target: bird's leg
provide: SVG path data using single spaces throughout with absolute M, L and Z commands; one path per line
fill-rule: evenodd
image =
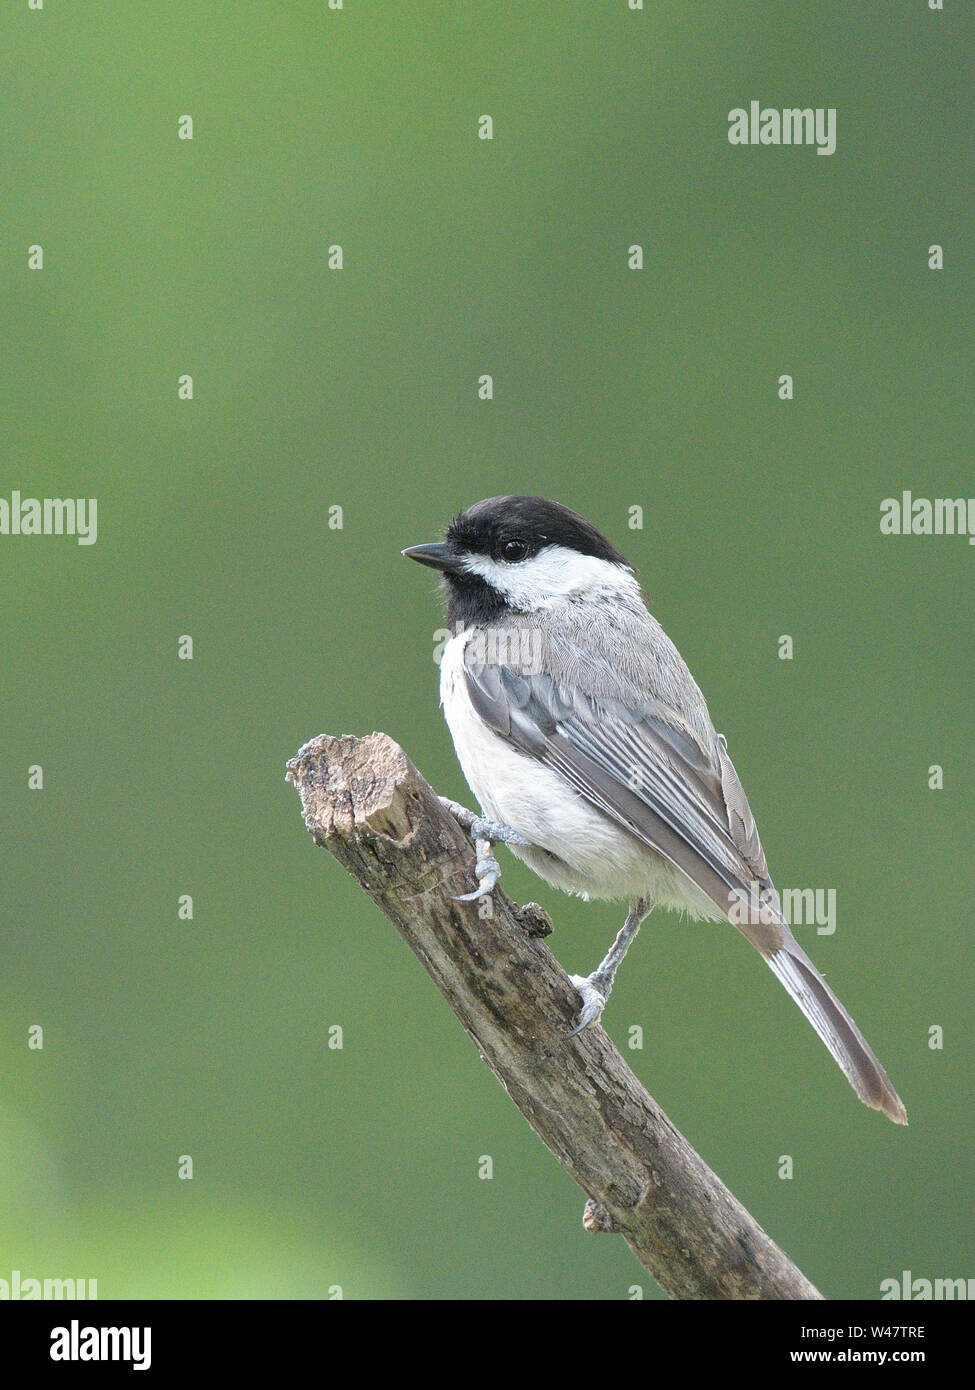
M 441 803 L 468 832 L 474 844 L 477 857 L 475 870 L 479 886 L 473 892 L 455 897 L 454 901 L 473 901 L 490 895 L 500 876 L 500 866 L 490 851 L 492 844 L 502 842 L 511 845 L 527 846 L 530 842 L 519 832 L 511 827 L 480 816 L 446 797 L 439 797 Z
M 629 946 L 635 938 L 642 922 L 651 910 L 653 905 L 651 899 L 637 899 L 631 901 L 626 919 L 607 954 L 593 973 L 586 977 L 571 975 L 570 980 L 582 998 L 583 1004 L 581 1022 L 567 1036 L 575 1037 L 599 1018 L 609 997 L 617 970 Z

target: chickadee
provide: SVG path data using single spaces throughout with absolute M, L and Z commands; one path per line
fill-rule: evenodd
M 478 844 L 477 887 L 467 900 L 491 893 L 500 871 L 489 846 L 502 841 L 548 883 L 586 898 L 630 900 L 627 919 L 606 956 L 591 976 L 570 976 L 583 1002 L 577 1033 L 599 1018 L 626 950 L 654 905 L 685 911 L 694 918 L 731 921 L 755 947 L 804 1013 L 864 1103 L 906 1125 L 906 1110 L 860 1031 L 792 934 L 773 888 L 753 817 L 723 737 L 716 733 L 703 696 L 676 648 L 645 606 L 632 566 L 596 528 L 563 505 L 538 497 L 510 495 L 483 500 L 451 521 L 444 542 L 415 546 L 401 553 L 441 572 L 445 582 L 450 635 L 441 662 L 441 700 L 461 767 L 482 809 L 482 817 L 448 802 Z

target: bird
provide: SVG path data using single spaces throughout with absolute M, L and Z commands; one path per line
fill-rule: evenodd
M 597 1022 L 605 1008 L 619 965 L 653 907 L 677 910 L 694 919 L 731 922 L 753 945 L 809 1021 L 863 1103 L 906 1125 L 906 1109 L 855 1022 L 792 933 L 768 870 L 757 827 L 723 735 L 716 733 L 706 701 L 674 643 L 648 609 L 634 567 L 594 525 L 564 504 L 532 495 L 505 495 L 482 500 L 453 517 L 441 541 L 407 547 L 401 555 L 438 571 L 445 591 L 448 634 L 440 660 L 440 700 L 462 771 L 481 808 L 479 813 L 442 797 L 476 845 L 476 889 L 459 897 L 466 902 L 490 895 L 501 873 L 491 848 L 500 842 L 550 885 L 585 899 L 628 902 L 625 920 L 604 958 L 588 976 L 569 976 L 583 1004 L 572 1038 Z

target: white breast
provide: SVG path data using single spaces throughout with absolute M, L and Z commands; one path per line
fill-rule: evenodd
M 463 665 L 464 648 L 475 632 L 471 630 L 451 639 L 444 648 L 441 666 L 441 702 L 463 772 L 486 815 L 518 830 L 533 842 L 551 848 L 558 835 L 568 789 L 560 777 L 512 747 L 486 726 L 473 709 L 466 687 Z

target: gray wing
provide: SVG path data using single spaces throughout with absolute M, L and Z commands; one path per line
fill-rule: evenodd
M 715 735 L 710 749 L 673 708 L 660 698 L 620 681 L 620 694 L 591 693 L 575 680 L 570 691 L 558 687 L 549 674 L 523 674 L 508 665 L 479 661 L 474 646 L 465 651 L 465 677 L 470 701 L 485 723 L 514 746 L 559 773 L 578 794 L 684 872 L 726 916 L 735 895 L 747 895 L 752 884 L 773 892 L 755 824 L 741 785 L 721 738 Z M 783 942 L 776 924 L 744 923 L 741 929 L 762 951 L 776 950 Z

